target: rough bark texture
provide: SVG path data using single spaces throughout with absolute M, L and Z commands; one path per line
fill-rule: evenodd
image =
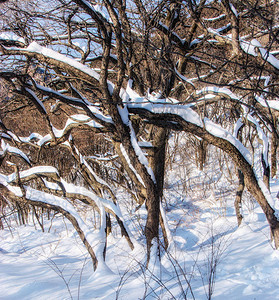
M 272 178 L 276 176 L 277 170 L 277 155 L 278 141 L 276 133 L 272 132 L 271 145 L 271 176 Z
M 262 158 L 263 174 L 263 180 L 265 184 L 268 189 L 269 191 L 270 189 L 270 167 L 268 163 L 267 165 L 265 161 L 263 156 L 262 154 Z
M 207 147 L 208 143 L 204 140 L 200 140 L 202 141 L 198 141 L 197 152 L 197 164 L 200 170 L 203 170 L 206 160 L 207 151 Z
M 156 184 L 157 192 L 156 198 L 159 204 L 162 201 L 164 185 L 165 171 L 166 153 L 166 149 L 168 138 L 168 129 L 162 128 L 156 126 L 152 126 L 151 131 L 151 137 L 153 146 L 153 150 L 150 154 L 149 158 L 149 162 L 154 174 L 156 180 Z M 159 220 L 163 235 L 165 248 L 169 247 L 168 246 L 168 240 L 164 223 L 162 219 L 161 214 L 159 214 Z M 157 203 L 155 209 L 159 209 L 159 205 Z M 157 221 L 157 215 L 156 217 L 156 223 Z
M 243 174 L 239 169 L 238 172 L 238 181 L 239 179 L 238 188 L 236 194 L 235 202 L 234 203 L 236 214 L 238 225 L 239 226 L 240 226 L 242 221 L 243 217 L 241 213 L 241 209 L 242 205 L 241 200 L 242 202 L 242 196 L 244 189 L 245 185 L 244 184 L 244 178 Z
M 157 188 L 160 199 L 162 199 L 163 193 L 164 182 L 165 172 L 166 150 L 166 148 L 168 137 L 168 130 L 164 128 L 153 126 L 152 130 L 153 132 L 152 141 L 153 139 L 152 145 L 153 143 L 153 153 L 149 156 L 151 156 L 149 160 L 150 161 L 150 165 L 154 173 L 156 181 Z

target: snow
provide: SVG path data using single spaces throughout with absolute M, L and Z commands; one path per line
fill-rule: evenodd
M 166 233 L 169 243 L 169 247 L 172 247 L 174 243 L 174 242 L 171 231 L 170 232 L 169 224 L 164 208 L 161 202 L 160 203 L 160 211 L 163 221 L 165 227 Z
M 27 137 L 22 137 L 18 138 L 21 140 L 19 141 L 25 142 L 27 143 L 32 141 L 33 140 L 40 140 L 44 137 L 42 136 L 38 133 L 32 132 L 34 133 L 32 133 Z
M 236 17 L 238 17 L 238 14 L 233 4 L 231 2 L 229 3 L 231 10 Z
M 95 128 L 102 128 L 104 127 L 87 116 L 85 115 L 80 114 L 76 115 L 72 115 L 67 121 L 63 129 L 61 130 L 56 129 L 53 125 L 52 128 L 54 134 L 56 138 L 59 138 L 63 136 L 67 130 L 76 125 L 81 124 L 87 125 L 87 126 Z
M 130 78 L 127 83 L 126 91 L 130 98 L 133 99 L 139 98 L 141 97 L 137 94 L 139 93 L 136 93 L 134 89 L 132 89 L 132 86 L 133 82 Z
M 183 118 L 185 121 L 193 123 L 200 127 L 203 127 L 203 124 L 198 114 L 190 108 L 190 105 L 182 105 L 158 104 L 150 102 L 130 102 L 128 105 L 129 108 L 142 108 L 158 114 L 175 114 Z
M 27 157 L 25 153 L 24 153 L 19 149 L 15 147 L 11 146 L 2 139 L 1 140 L 1 146 L 4 153 L 7 152 L 17 155 L 21 157 L 30 165 L 30 161 L 28 157 Z
M 257 57 L 259 52 L 263 59 L 272 65 L 274 68 L 279 69 L 279 61 L 271 52 L 266 50 L 257 39 L 253 39 L 250 41 L 245 40 L 245 37 L 241 37 L 239 38 L 240 46 L 243 51 L 250 55 Z M 219 36 L 230 41 L 232 40 L 232 36 L 230 34 L 226 35 L 221 35 L 220 32 L 224 29 L 231 24 L 229 24 L 221 28 L 217 29 L 209 28 L 207 29 L 209 33 Z M 238 13 L 237 12 L 232 4 L 230 4 L 232 10 L 234 14 L 238 17 Z
M 200 127 L 204 127 L 209 133 L 217 137 L 223 138 L 228 141 L 236 147 L 241 153 L 247 161 L 251 164 L 252 159 L 250 153 L 239 140 L 234 137 L 231 133 L 217 124 L 206 118 L 203 120 L 201 120 L 200 116 L 187 105 L 167 105 L 159 104 L 159 105 L 148 103 L 129 103 L 128 107 L 135 108 L 143 108 L 148 110 L 154 113 L 163 114 L 172 114 L 177 115 L 181 117 L 186 121 L 194 124 Z M 212 91 L 225 94 L 233 98 L 238 99 L 234 94 L 227 89 L 223 88 L 222 89 L 211 87 L 203 90 L 207 92 Z M 197 94 L 201 94 L 201 91 L 198 91 Z
M 27 199 L 57 205 L 73 215 L 92 246 L 99 260 L 97 272 L 93 273 L 82 245 L 67 220 L 46 220 L 44 225 L 49 228 L 49 232 L 42 233 L 31 226 L 11 227 L 0 231 L 0 281 L 3 299 L 29 299 L 46 298 L 63 299 L 67 298 L 78 299 L 151 299 L 155 298 L 166 299 L 186 298 L 204 299 L 208 297 L 208 281 L 210 277 L 210 263 L 217 262 L 213 299 L 238 299 L 242 300 L 250 298 L 273 299 L 279 294 L 277 275 L 279 263 L 279 253 L 273 249 L 268 237 L 269 227 L 262 212 L 256 203 L 246 200 L 242 206 L 243 221 L 241 226 L 237 228 L 235 215 L 232 209 L 236 186 L 224 179 L 223 172 L 217 169 L 219 157 L 214 159 L 213 172 L 194 171 L 190 163 L 193 158 L 189 156 L 188 161 L 179 153 L 174 160 L 176 164 L 168 174 L 170 181 L 166 185 L 165 196 L 168 200 L 160 205 L 161 214 L 169 241 L 169 248 L 167 252 L 162 251 L 161 262 L 156 252 L 157 240 L 153 241 L 149 266 L 145 269 L 145 247 L 142 238 L 142 230 L 147 211 L 143 207 L 136 211 L 136 215 L 130 215 L 129 195 L 122 190 L 116 191 L 122 199 L 117 205 L 108 199 L 100 197 L 87 188 L 61 180 L 61 186 L 53 182 L 42 180 L 48 189 L 61 192 L 62 185 L 67 193 L 82 196 L 90 199 L 96 204 L 99 214 L 97 218 L 98 228 L 93 223 L 92 211 L 86 211 L 77 204 L 73 205 L 66 198 L 57 196 L 25 186 Z M 132 89 L 132 80 L 129 80 L 126 89 L 120 92 L 125 106 L 118 106 L 118 110 L 124 124 L 128 126 L 130 131 L 131 144 L 139 161 L 145 168 L 155 183 L 155 178 L 142 147 L 152 147 L 151 143 L 138 140 L 129 117 L 128 108 L 139 108 L 148 110 L 155 114 L 169 114 L 178 115 L 186 121 L 204 129 L 211 134 L 228 141 L 238 149 L 251 165 L 253 160 L 249 151 L 237 138 L 237 133 L 243 124 L 240 118 L 235 125 L 233 134 L 206 118 L 202 119 L 189 105 L 179 105 L 171 99 L 162 99 L 160 92 L 148 94 L 147 98 L 141 97 Z M 116 230 L 108 238 L 106 263 L 103 258 L 105 242 L 106 211 L 110 211 L 128 225 L 126 230 L 137 237 L 134 251 L 129 250 L 126 243 Z M 26 49 L 66 63 L 98 80 L 98 73 L 74 60 L 34 42 Z M 248 42 L 241 40 L 241 47 L 248 53 L 255 56 L 260 55 L 278 69 L 279 64 L 277 59 L 269 53 L 255 40 Z M 213 99 L 217 94 L 240 102 L 239 97 L 227 88 L 209 86 L 195 92 L 200 100 Z M 71 116 L 62 130 L 53 127 L 54 136 L 60 138 L 70 126 L 81 124 L 101 128 L 102 126 L 85 115 L 80 114 Z M 271 194 L 258 175 L 259 186 L 278 217 L 279 203 L 276 196 L 279 184 L 274 178 Z M 62 96 L 72 102 L 86 103 L 91 112 L 99 119 L 112 124 L 112 119 L 85 100 L 66 96 L 44 87 L 38 87 L 43 90 Z M 19 172 L 20 179 L 35 175 L 59 175 L 55 167 L 41 166 Z M 22 197 L 22 189 L 12 185 L 18 175 L 14 173 L 8 176 L 0 173 L 0 183 L 17 196 Z M 268 163 L 268 141 L 264 132 L 255 118 L 248 114 L 247 119 L 255 125 L 259 136 L 263 143 L 264 160 Z M 15 138 L 25 142 L 35 141 L 40 146 L 52 140 L 51 135 L 42 136 L 33 132 L 28 138 Z M 86 159 L 77 151 L 81 161 L 98 183 L 110 189 L 108 184 L 93 171 Z M 120 149 L 130 168 L 140 182 L 144 187 L 144 182 L 133 166 L 129 155 L 121 143 Z M 2 153 L 6 151 L 19 155 L 28 161 L 26 155 L 18 149 L 1 140 Z M 279 107 L 278 101 L 265 101 L 264 94 L 255 98 L 262 106 Z M 32 90 L 27 90 L 45 112 L 45 107 Z M 188 79 L 177 72 L 181 79 L 192 84 L 192 79 Z M 187 171 L 180 172 L 182 163 L 188 165 Z M 182 183 L 181 174 L 188 173 Z M 108 81 L 111 93 L 114 86 Z M 55 272 L 60 283 L 53 279 Z M 189 189 L 183 190 L 183 184 L 188 185 Z M 222 185 L 218 194 L 218 185 Z M 232 4 L 231 9 L 237 14 Z
M 220 94 L 228 97 L 234 100 L 235 100 L 239 101 L 239 97 L 235 95 L 235 94 L 228 89 L 223 87 L 212 86 L 208 86 L 200 90 L 196 91 L 197 96 L 198 95 L 203 94 L 211 94 L 209 93 L 216 94 Z
M 56 95 L 57 97 L 61 99 L 61 98 L 69 101 L 70 102 L 71 102 L 79 104 L 84 102 L 83 99 L 76 98 L 65 95 L 59 92 L 44 86 L 37 84 L 36 83 L 36 88 L 40 89 L 42 91 Z
M 11 137 L 11 136 L 3 132 L 0 132 L 0 136 L 3 138 L 9 139 L 10 141 Z
M 91 231 L 85 223 L 77 212 L 73 205 L 65 199 L 60 197 L 37 190 L 34 189 L 27 186 L 26 191 L 26 198 L 30 200 L 41 202 L 61 207 L 65 211 L 69 212 L 76 220 L 85 237 L 91 246 L 93 246 L 95 254 L 99 262 L 103 261 L 102 253 L 103 253 L 103 234 L 99 234 L 97 238 Z M 100 233 L 102 227 L 99 232 Z
M 183 75 L 179 73 L 177 69 L 175 69 L 175 71 L 179 78 L 186 82 L 190 84 L 194 87 L 195 87 L 191 80 L 187 78 Z
M 95 10 L 97 12 L 101 14 L 103 18 L 107 20 L 112 23 L 112 21 L 107 11 L 106 10 L 104 5 L 96 4 L 97 5 L 93 5 L 93 7 Z
M 110 116 L 106 116 L 95 106 L 91 105 L 85 98 L 81 97 L 81 99 L 77 98 L 76 98 L 62 94 L 59 92 L 44 86 L 37 84 L 36 83 L 36 87 L 41 90 L 51 94 L 55 95 L 60 99 L 64 99 L 64 100 L 74 104 L 76 103 L 79 104 L 84 104 L 88 105 L 89 110 L 94 114 L 96 118 L 100 119 L 102 121 L 109 123 L 113 123 L 113 122 Z
M 26 170 L 19 172 L 19 176 L 21 179 L 32 176 L 33 175 L 43 175 L 54 174 L 58 176 L 59 176 L 59 174 L 56 168 L 51 166 L 37 166 Z M 17 175 L 15 172 L 7 177 L 7 182 L 11 183 L 12 182 L 16 180 Z
M 259 104 L 260 103 L 263 107 L 269 107 L 276 110 L 279 110 L 279 101 L 277 100 L 267 100 L 260 96 L 255 95 L 255 98 Z
M 256 48 L 255 47 L 254 42 L 257 40 L 253 40 L 250 42 L 251 41 L 246 41 L 242 39 L 240 39 L 240 45 L 243 51 L 253 56 L 257 56 Z
M 169 27 L 164 24 L 160 21 L 158 23 L 161 27 L 165 29 L 165 31 L 168 31 L 169 32 L 179 40 L 182 45 L 185 43 L 185 40 L 181 38 L 180 37 L 180 36 L 173 31 L 171 31 Z
M 89 106 L 90 111 L 97 117 L 95 118 L 97 118 L 101 120 L 108 123 L 113 123 L 113 122 L 110 116 L 107 116 L 103 115 L 103 114 L 97 107 L 93 106 Z
M 10 185 L 8 182 L 8 177 L 3 174 L 0 173 L 0 184 L 2 184 L 4 186 L 15 195 L 19 197 L 22 197 L 23 195 L 21 190 L 20 187 Z
M 243 50 L 247 53 L 254 56 L 258 56 L 257 51 L 259 51 L 263 59 L 265 60 L 277 69 L 279 69 L 279 60 L 270 52 L 265 49 L 264 48 L 258 40 L 254 39 L 253 39 L 249 42 L 242 39 L 240 41 L 240 45 Z
M 270 63 L 272 65 L 277 69 L 279 69 L 279 60 L 275 58 L 272 54 L 262 47 L 262 46 L 258 41 L 254 41 L 254 45 L 258 48 L 261 54 L 263 59 Z
M 204 18 L 204 21 L 207 21 L 212 22 L 224 19 L 226 15 L 224 14 L 222 14 L 218 16 L 213 18 Z
M 24 38 L 17 36 L 15 33 L 11 32 L 1 32 L 0 35 L 0 39 L 7 40 L 17 41 L 23 43 L 25 43 Z
M 256 127 L 259 138 L 262 140 L 263 144 L 263 155 L 266 166 L 270 165 L 269 164 L 268 160 L 269 142 L 267 137 L 263 130 L 260 126 L 256 119 L 250 114 L 247 115 L 247 120 L 253 123 Z
M 169 206 L 162 204 L 161 208 L 167 212 L 162 217 L 168 225 L 168 230 L 173 239 L 168 252 L 162 251 L 161 262 L 155 252 L 156 241 L 153 241 L 152 256 L 148 269 L 144 267 L 145 255 L 144 244 L 138 243 L 133 251 L 129 250 L 126 242 L 117 231 L 108 236 L 106 262 L 101 261 L 96 272 L 93 272 L 92 263 L 83 245 L 69 221 L 59 214 L 52 220 L 44 219 L 45 232 L 42 232 L 37 223 L 35 228 L 31 221 L 29 225 L 17 226 L 13 220 L 8 220 L 10 227 L 5 226 L 4 230 L 0 230 L 0 273 L 1 299 L 99 299 L 108 300 L 117 298 L 125 300 L 136 299 L 178 299 L 182 298 L 203 300 L 207 299 L 211 262 L 216 263 L 215 278 L 212 299 L 223 300 L 224 298 L 236 300 L 259 299 L 263 300 L 278 299 L 279 289 L 278 280 L 279 252 L 275 250 L 269 240 L 269 227 L 262 211 L 257 204 L 253 204 L 244 196 L 242 211 L 244 218 L 239 228 L 237 224 L 233 206 L 236 184 L 230 185 L 216 163 L 217 153 L 210 151 L 210 161 L 204 171 L 197 171 L 190 160 L 184 161 L 183 156 L 177 155 L 175 167 L 168 171 L 168 180 L 173 186 L 165 189 L 165 196 Z M 100 238 L 90 220 L 92 219 L 92 211 L 83 211 L 82 218 L 77 214 L 78 209 L 64 199 L 36 191 L 30 188 L 26 197 L 60 205 L 75 215 L 83 230 L 88 233 L 93 242 Z M 189 171 L 187 184 L 192 184 L 186 196 L 177 180 L 183 164 Z M 134 226 L 136 218 L 144 218 L 145 209 L 139 209 L 137 217 L 132 217 L 127 210 L 123 216 L 135 234 L 139 234 Z M 271 191 L 277 206 L 278 202 L 275 196 L 279 187 L 279 181 L 274 179 L 271 183 Z M 121 205 L 127 205 L 127 194 L 123 191 L 118 191 Z M 75 191 L 77 187 L 64 183 L 66 189 Z M 206 183 L 206 189 L 202 192 L 200 183 Z M 217 174 L 221 174 L 221 179 L 214 180 Z M 225 193 L 220 197 L 219 190 Z M 0 182 L 4 182 L 1 175 Z M 101 251 L 104 246 L 99 245 Z
M 48 134 L 45 136 L 36 143 L 40 146 L 42 146 L 46 144 L 52 140 L 52 138 L 50 134 Z
M 108 157 L 104 156 L 96 156 L 92 155 L 94 156 L 90 155 L 92 156 L 87 156 L 84 158 L 89 159 L 90 159 L 102 161 L 110 161 L 115 159 L 118 158 L 118 155 L 109 155 Z
M 47 114 L 46 110 L 42 102 L 31 89 L 27 88 L 24 89 L 33 97 L 33 98 L 38 104 L 44 112 L 46 114 Z
M 40 54 L 44 56 L 55 60 L 60 61 L 71 66 L 84 73 L 90 76 L 96 80 L 99 81 L 100 79 L 100 75 L 96 72 L 90 68 L 75 60 L 49 48 L 48 48 L 41 46 L 36 42 L 32 42 L 26 49 L 20 49 L 21 51 L 32 52 Z M 108 81 L 108 86 L 111 93 L 113 92 L 114 86 L 111 82 Z
M 238 133 L 240 129 L 243 125 L 243 123 L 241 119 L 238 119 L 234 127 L 234 130 L 233 135 L 236 139 L 238 135 Z
M 141 184 L 145 187 L 145 185 L 141 177 L 133 166 L 129 157 L 129 156 L 126 151 L 123 145 L 121 143 L 120 147 L 120 151 L 121 149 L 122 154 L 126 160 L 129 167 L 135 175 Z
M 85 165 L 88 170 L 95 180 L 99 183 L 105 187 L 108 187 L 108 184 L 96 174 L 86 160 L 83 155 L 82 156 L 76 147 L 75 148 L 76 153 L 79 155 L 80 162 Z
M 248 149 L 237 139 L 228 131 L 217 124 L 213 122 L 207 118 L 205 118 L 204 121 L 205 127 L 208 132 L 217 137 L 219 137 L 228 141 L 237 148 L 246 160 L 250 165 L 252 164 L 252 160 L 251 155 Z
M 154 182 L 156 182 L 156 180 L 153 171 L 149 165 L 149 163 L 147 159 L 139 145 L 133 128 L 132 124 L 129 119 L 129 113 L 127 107 L 128 106 L 126 106 L 122 108 L 119 106 L 118 105 L 118 110 L 124 124 L 125 124 L 130 128 L 130 132 L 131 142 L 135 152 L 141 164 L 144 165 L 147 171 L 151 177 Z M 122 150 L 122 152 L 125 158 L 126 157 L 123 152 Z M 122 146 L 124 149 L 123 145 Z

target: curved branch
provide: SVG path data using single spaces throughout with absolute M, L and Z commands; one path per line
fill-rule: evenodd
M 175 130 L 179 124 L 179 129 L 193 134 L 203 139 L 226 152 L 232 159 L 236 165 L 242 172 L 244 176 L 245 185 L 250 193 L 252 194 L 259 204 L 265 214 L 270 226 L 272 235 L 275 239 L 275 245 L 277 249 L 279 246 L 279 223 L 274 210 L 269 202 L 273 201 L 269 192 L 261 181 L 256 175 L 252 167 L 248 151 L 240 142 L 221 127 L 207 119 L 202 120 L 189 108 L 184 108 L 184 114 L 179 116 L 174 107 L 171 108 L 172 113 L 165 108 L 166 112 L 165 114 L 163 105 L 158 106 L 158 112 L 156 112 L 156 104 L 151 105 L 147 108 L 140 107 L 140 110 L 131 104 L 128 109 L 133 113 L 137 114 L 146 119 L 151 123 L 155 124 L 162 127 L 169 128 L 169 124 L 172 123 L 176 125 L 171 128 Z
M 81 240 L 85 246 L 92 259 L 94 270 L 96 270 L 98 264 L 98 260 L 90 243 L 88 239 L 90 232 L 87 227 L 83 222 L 77 215 L 74 209 L 71 204 L 64 200 L 58 197 L 54 196 L 50 198 L 45 197 L 46 193 L 40 192 L 29 188 L 26 192 L 25 199 L 21 199 L 20 195 L 16 195 L 13 190 L 9 190 L 1 179 L 0 185 L 0 189 L 2 193 L 8 194 L 9 199 L 11 199 L 17 202 L 22 201 L 28 204 L 53 210 L 58 212 L 64 215 L 72 224 L 75 229 L 78 233 Z M 64 201 L 66 203 L 63 205 Z

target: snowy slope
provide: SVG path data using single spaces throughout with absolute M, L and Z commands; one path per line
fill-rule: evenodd
M 212 298 L 217 300 L 228 299 L 244 300 L 249 299 L 279 299 L 279 251 L 274 249 L 269 239 L 269 227 L 261 210 L 246 192 L 244 196 L 243 210 L 244 220 L 238 229 L 233 204 L 236 187 L 234 177 L 228 179 L 220 169 L 215 152 L 210 158 L 204 171 L 197 171 L 192 159 L 186 160 L 181 156 L 177 155 L 168 173 L 164 205 L 174 241 L 171 245 L 168 253 L 163 253 L 160 265 L 159 260 L 150 262 L 149 270 L 145 270 L 145 252 L 144 241 L 139 238 L 134 250 L 130 250 L 125 239 L 120 237 L 120 232 L 115 231 L 109 236 L 106 262 L 111 270 L 99 268 L 94 274 L 91 260 L 70 223 L 60 215 L 52 220 L 44 220 L 45 232 L 42 232 L 38 224 L 34 227 L 31 216 L 29 225 L 17 227 L 12 217 L 8 218 L 4 230 L 0 231 L 0 300 L 19 299 L 180 299 L 208 299 L 209 288 L 212 287 L 213 294 Z M 135 237 L 140 237 L 146 211 L 142 208 L 130 215 L 132 208 L 127 202 L 125 192 L 118 190 L 124 213 L 124 217 Z M 95 225 L 92 210 L 83 213 L 84 220 L 93 228 Z M 271 184 L 275 200 L 279 187 L 279 182 L 274 179 Z M 185 176 L 177 177 L 183 171 Z M 227 169 L 231 167 L 228 161 Z

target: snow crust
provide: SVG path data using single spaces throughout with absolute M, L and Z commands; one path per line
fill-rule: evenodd
M 56 168 L 51 166 L 37 166 L 26 170 L 19 172 L 19 177 L 23 179 L 24 178 L 26 178 L 32 175 L 36 175 L 53 174 L 59 176 L 59 174 Z M 8 176 L 7 177 L 7 182 L 12 182 L 16 180 L 17 175 L 18 174 L 14 173 Z
M 82 124 L 86 125 L 90 127 L 97 128 L 103 128 L 103 126 L 90 118 L 88 116 L 80 114 L 76 115 L 72 115 L 67 121 L 63 129 L 61 130 L 56 129 L 54 126 L 52 126 L 53 132 L 56 138 L 59 138 L 63 136 L 68 129 L 72 126 L 76 124 Z
M 243 50 L 247 53 L 254 56 L 258 56 L 258 51 L 264 60 L 265 60 L 277 69 L 279 69 L 279 60 L 270 52 L 265 49 L 258 40 L 254 39 L 253 38 L 250 42 L 243 40 L 241 40 L 240 45 Z
M 161 104 L 149 102 L 130 102 L 128 105 L 129 108 L 142 108 L 152 112 L 156 114 L 172 114 L 177 115 L 181 117 L 186 121 L 195 124 L 200 127 L 203 127 L 203 124 L 199 116 L 195 111 L 190 108 L 190 105 L 172 105 L 165 103 L 167 104 Z M 163 101 L 162 98 L 161 101 Z
M 25 43 L 25 42 L 24 38 L 17 36 L 15 33 L 11 32 L 1 32 L 0 35 L 0 39 L 6 40 L 19 41 L 17 42 Z
M 204 18 L 205 22 L 206 21 L 212 22 L 217 21 L 224 18 L 226 15 L 224 14 L 222 14 L 214 18 Z
M 263 107 L 269 107 L 275 110 L 279 110 L 279 101 L 277 100 L 266 100 L 262 97 L 257 95 L 255 95 L 255 98 L 259 104 L 260 103 Z
M 216 263 L 213 299 L 223 300 L 224 298 L 242 300 L 258 298 L 265 300 L 274 299 L 279 292 L 277 276 L 279 261 L 278 251 L 274 250 L 269 240 L 269 226 L 259 206 L 252 207 L 242 206 L 242 213 L 244 218 L 240 227 L 237 226 L 233 205 L 235 193 L 234 185 L 230 194 L 224 194 L 223 200 L 217 198 L 221 195 L 216 191 L 230 190 L 230 186 L 224 177 L 207 186 L 210 191 L 214 184 L 216 190 L 208 205 L 208 192 L 203 199 L 199 184 L 206 178 L 214 178 L 220 171 L 215 162 L 213 170 L 198 171 L 190 167 L 189 182 L 194 190 L 189 190 L 186 197 L 175 180 L 178 176 L 183 160 L 177 156 L 176 167 L 170 172 L 168 180 L 173 185 L 173 189 L 167 189 L 165 196 L 168 200 L 167 217 L 170 233 L 173 238 L 172 246 L 168 252 L 161 251 L 161 261 L 155 251 L 157 242 L 153 241 L 151 260 L 148 269 L 144 268 L 145 253 L 144 246 L 138 243 L 133 251 L 129 250 L 126 241 L 118 234 L 108 235 L 106 263 L 102 259 L 103 244 L 96 245 L 100 237 L 90 222 L 92 215 L 86 214 L 76 220 L 86 233 L 86 237 L 92 242 L 100 260 L 97 272 L 93 272 L 92 265 L 84 248 L 68 220 L 58 216 L 52 220 L 44 219 L 45 233 L 39 229 L 35 230 L 32 224 L 18 227 L 12 226 L 0 231 L 0 275 L 1 295 L 2 299 L 45 299 L 50 297 L 57 299 L 71 298 L 76 299 L 98 299 L 108 300 L 117 298 L 125 300 L 144 298 L 147 293 L 146 299 L 156 299 L 159 293 L 162 299 L 177 299 L 185 292 L 187 299 L 207 300 L 207 285 L 211 260 Z M 51 203 L 57 203 L 75 215 L 78 211 L 65 199 L 58 199 L 29 189 L 27 195 L 31 199 L 42 199 Z M 276 195 L 279 185 L 278 180 L 272 180 L 271 185 L 272 196 Z M 129 226 L 135 233 L 134 222 L 126 210 L 124 218 L 130 222 Z M 126 193 L 119 191 L 124 204 L 127 200 Z M 144 209 L 139 209 L 139 217 L 144 217 Z M 0 183 L 4 182 L 1 174 L 0 176 Z M 185 279 L 190 282 L 191 290 Z M 61 276 L 68 283 L 67 287 Z

